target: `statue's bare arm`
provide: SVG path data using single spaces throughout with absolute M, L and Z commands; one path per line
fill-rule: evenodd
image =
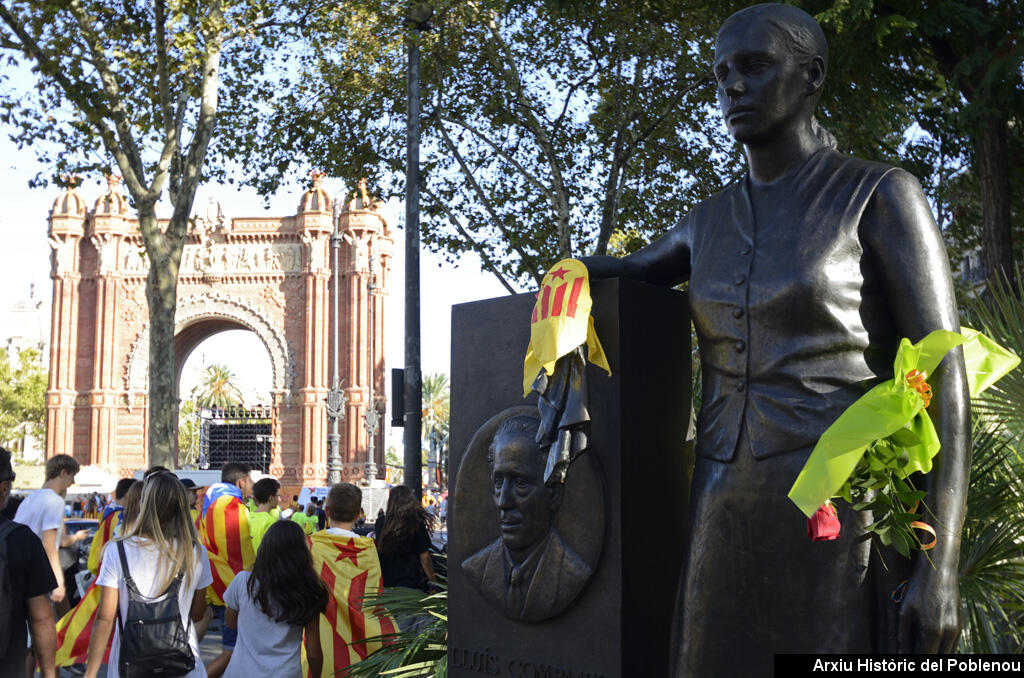
M 689 217 L 684 217 L 678 224 L 657 240 L 639 251 L 622 258 L 607 256 L 590 256 L 580 258 L 588 268 L 589 276 L 596 279 L 618 277 L 624 277 L 654 284 L 672 286 L 688 280 L 690 276 L 690 228 Z
M 925 520 L 936 529 L 938 540 L 928 559 L 919 554 L 901 606 L 899 639 L 901 652 L 952 652 L 960 630 L 960 602 L 957 579 L 960 543 L 970 472 L 970 433 L 969 398 L 961 349 L 954 349 L 928 379 L 935 394 L 929 409 L 942 445 L 922 489 L 927 491 Z M 916 342 L 933 329 L 959 330 L 959 321 L 946 250 L 928 204 L 916 179 L 900 169 L 885 175 L 864 216 L 862 235 L 869 252 L 879 267 L 900 335 Z

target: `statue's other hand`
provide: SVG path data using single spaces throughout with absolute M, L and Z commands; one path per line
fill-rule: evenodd
M 909 581 L 900 607 L 899 626 L 899 649 L 901 653 L 950 654 L 955 649 L 961 628 L 960 597 L 956 569 L 933 564 L 922 558 Z

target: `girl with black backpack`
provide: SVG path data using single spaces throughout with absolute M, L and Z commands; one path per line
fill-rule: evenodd
M 147 476 L 143 485 L 138 518 L 127 524 L 125 533 L 105 547 L 96 583 L 103 588 L 97 617 L 90 642 L 86 678 L 97 677 L 111 630 L 116 628 L 110 652 L 108 674 L 128 678 L 143 676 L 202 678 L 207 675 L 199 656 L 198 640 L 193 623 L 201 619 L 206 611 L 205 589 L 213 582 L 207 551 L 200 543 L 190 515 L 187 492 L 173 472 L 161 471 Z

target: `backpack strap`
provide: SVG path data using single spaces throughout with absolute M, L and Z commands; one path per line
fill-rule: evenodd
M 16 529 L 20 524 L 4 517 L 0 523 L 0 540 L 4 540 L 5 545 L 7 536 Z
M 122 573 L 126 583 L 126 586 L 130 594 L 137 597 L 142 597 L 133 579 L 130 574 L 126 558 L 126 555 L 122 540 L 116 541 L 117 549 L 121 565 Z

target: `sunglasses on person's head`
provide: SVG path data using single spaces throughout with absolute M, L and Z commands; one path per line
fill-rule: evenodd
M 10 481 L 13 482 L 16 478 L 16 474 L 12 473 L 8 476 L 7 476 L 0 478 L 0 482 Z

